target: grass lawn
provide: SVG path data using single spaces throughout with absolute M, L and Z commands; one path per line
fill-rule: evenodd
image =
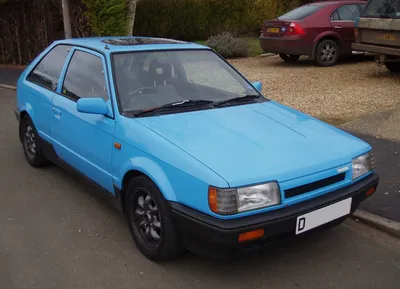
M 259 43 L 259 39 L 254 37 L 245 37 L 246 40 L 248 44 L 249 50 L 249 57 L 254 57 L 263 54 L 264 52 L 261 48 Z M 196 41 L 194 42 L 202 45 L 206 45 L 206 41 L 205 40 L 203 41 Z

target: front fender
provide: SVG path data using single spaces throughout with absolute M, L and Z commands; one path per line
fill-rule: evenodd
M 157 186 L 163 194 L 166 200 L 171 201 L 178 201 L 172 185 L 167 176 L 166 173 L 162 167 L 154 161 L 149 158 L 141 156 L 131 158 L 125 162 L 122 166 L 118 175 L 120 177 L 116 183 L 117 187 L 122 190 L 122 184 L 123 178 L 128 172 L 133 170 L 138 171 L 144 174 L 152 180 Z

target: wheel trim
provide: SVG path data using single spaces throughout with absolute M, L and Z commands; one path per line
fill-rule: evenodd
M 131 220 L 134 230 L 140 241 L 146 248 L 151 249 L 156 249 L 160 245 L 162 238 L 162 233 L 161 216 L 158 208 L 151 194 L 147 190 L 143 188 L 138 188 L 134 194 L 136 197 L 133 203 Z
M 36 153 L 36 147 L 37 149 L 36 140 L 36 136 L 33 128 L 31 124 L 29 123 L 28 122 L 25 126 L 24 135 L 24 145 L 25 151 L 30 159 L 32 159 L 35 157 Z
M 328 44 L 323 45 L 321 49 L 320 55 L 321 60 L 326 63 L 330 63 L 334 61 L 336 57 L 337 53 L 336 49 L 332 44 L 326 43 Z

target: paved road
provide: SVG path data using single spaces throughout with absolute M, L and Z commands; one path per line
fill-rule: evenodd
M 17 81 L 19 76 L 22 71 L 22 69 L 0 67 L 0 84 L 4 84 L 9 85 L 16 86 Z
M 360 208 L 367 211 L 395 221 L 400 222 L 400 142 L 380 138 L 357 132 L 349 132 L 366 141 L 372 146 L 376 159 L 376 169 L 380 176 L 381 177 L 379 187 L 376 193 L 360 205 Z M 400 123 L 396 126 L 400 127 Z
M 73 177 L 54 166 L 38 170 L 32 169 L 25 161 L 17 136 L 17 126 L 12 110 L 14 103 L 13 93 L 4 90 L 0 90 L 0 176 L 1 189 L 0 214 L 0 288 L 14 289 L 111 288 L 167 288 L 277 288 L 282 289 L 317 288 L 365 289 L 372 288 L 398 289 L 400 277 L 400 241 L 361 224 L 351 220 L 332 230 L 269 250 L 263 255 L 244 260 L 220 264 L 189 254 L 172 263 L 155 264 L 142 257 L 133 244 L 123 217 Z

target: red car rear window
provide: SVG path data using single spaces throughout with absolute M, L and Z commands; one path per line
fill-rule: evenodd
M 319 10 L 324 6 L 320 5 L 306 5 L 297 8 L 279 17 L 278 16 L 278 20 L 302 20 L 318 11 Z

